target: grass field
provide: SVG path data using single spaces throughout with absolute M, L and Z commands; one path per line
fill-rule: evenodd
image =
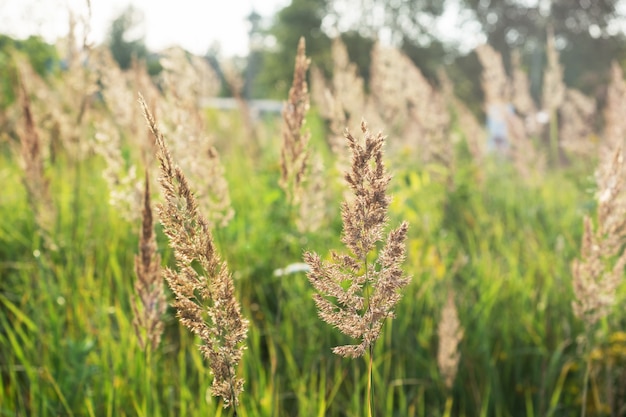
M 416 150 L 395 138 L 396 127 L 369 125 L 388 134 L 385 162 L 392 177 L 388 191 L 390 225 L 409 222 L 404 271 L 412 278 L 395 310 L 395 319 L 387 321 L 374 347 L 373 386 L 375 416 L 579 416 L 585 398 L 587 415 L 620 415 L 626 396 L 623 367 L 626 356 L 622 287 L 610 314 L 590 328 L 573 314 L 572 262 L 580 257 L 584 215 L 596 218 L 596 155 L 569 159 L 567 164 L 551 166 L 531 182 L 506 160 L 489 154 L 479 161 L 472 156 L 460 117 L 452 117 L 446 146 L 455 164 L 423 162 Z M 76 121 L 77 108 L 44 101 L 33 94 L 32 106 L 43 149 L 60 148 L 55 155 L 42 151 L 43 175 L 49 182 L 50 207 L 30 195 L 19 143 L 20 116 L 0 144 L 0 416 L 232 416 L 211 393 L 212 374 L 197 347 L 201 342 L 180 325 L 171 306 L 163 318 L 164 330 L 159 347 L 148 355 L 140 347 L 133 326 L 134 258 L 138 248 L 141 220 L 127 220 L 118 207 L 110 204 L 111 187 L 102 174 L 111 161 L 90 150 L 80 154 L 65 144 L 65 126 L 57 139 L 43 120 L 51 106 Z M 245 352 L 237 371 L 246 384 L 237 409 L 238 416 L 366 416 L 367 360 L 342 358 L 332 353 L 331 348 L 352 341 L 319 319 L 306 272 L 277 276 L 274 271 L 302 261 L 305 250 L 327 256 L 329 250 L 342 248 L 340 204 L 346 188 L 329 141 L 332 129 L 316 102 L 307 115 L 311 151 L 322 159 L 321 222 L 313 231 L 302 232 L 296 225 L 296 214 L 278 184 L 281 173 L 281 117 L 267 116 L 256 124 L 253 138 L 239 112 L 195 111 L 203 119 L 196 131 L 206 134 L 219 153 L 234 215 L 224 227 L 216 226 L 212 233 L 219 253 L 230 269 L 244 317 L 250 321 Z M 136 106 L 136 118 L 123 123 L 107 101 L 92 103 L 83 119 L 76 123 L 78 141 L 92 142 L 100 121 L 108 117 L 121 133 L 119 147 L 123 170 L 137 165 L 137 180 L 142 182 L 145 159 L 153 181 L 153 200 L 162 200 L 156 181 L 157 162 L 140 157 L 146 128 L 132 89 L 129 106 Z M 452 289 L 463 335 L 458 347 L 460 359 L 452 385 L 448 387 L 437 362 L 440 314 Z M 157 242 L 163 265 L 174 266 L 173 254 L 160 224 L 156 222 Z M 52 219 L 43 226 L 34 213 L 54 209 Z M 61 95 L 67 79 L 47 84 L 52 93 Z M 175 145 L 177 129 L 165 128 L 166 139 Z M 359 125 L 346 121 L 350 131 L 357 132 Z M 156 116 L 165 120 L 173 114 L 160 112 Z

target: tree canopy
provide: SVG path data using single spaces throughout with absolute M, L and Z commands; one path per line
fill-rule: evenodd
M 122 69 L 126 69 L 130 68 L 133 57 L 138 58 L 145 58 L 147 55 L 147 49 L 142 35 L 138 32 L 143 16 L 138 10 L 129 5 L 111 24 L 108 35 L 108 45 L 114 58 Z
M 534 97 L 539 97 L 543 72 L 546 64 L 545 51 L 547 31 L 553 31 L 565 71 L 564 79 L 567 84 L 590 94 L 600 95 L 599 87 L 604 84 L 612 60 L 622 61 L 626 58 L 625 37 L 618 24 L 625 19 L 619 13 L 618 0 L 383 0 L 359 0 L 358 4 L 348 0 L 293 0 L 278 13 L 264 32 L 269 46 L 257 53 L 258 75 L 255 80 L 256 91 L 262 95 L 284 97 L 293 70 L 292 65 L 298 39 L 303 35 L 307 41 L 307 55 L 329 76 L 331 71 L 330 43 L 333 36 L 341 36 L 347 46 L 351 58 L 359 67 L 364 78 L 368 77 L 371 44 L 377 40 L 395 45 L 408 55 L 429 79 L 435 82 L 438 69 L 445 65 L 456 84 L 463 84 L 467 94 L 476 94 L 476 89 L 467 87 L 467 83 L 479 84 L 481 68 L 475 57 L 470 58 L 460 45 L 467 39 L 465 28 L 443 23 L 449 16 L 449 10 L 457 10 L 463 24 L 469 24 L 489 44 L 502 54 L 505 65 L 509 67 L 512 50 L 521 52 L 522 63 L 528 72 Z M 447 33 L 441 37 L 442 26 Z
M 36 36 L 31 36 L 24 40 L 14 39 L 6 35 L 0 34 L 0 110 L 11 104 L 15 99 L 15 86 L 17 83 L 17 78 L 16 70 L 13 59 L 13 53 L 17 51 L 23 54 L 28 60 L 35 72 L 44 77 L 57 71 L 59 67 L 59 60 L 56 48 L 54 46 L 47 43 L 40 37 Z

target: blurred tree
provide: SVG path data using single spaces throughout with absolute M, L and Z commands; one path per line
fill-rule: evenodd
M 15 101 L 15 85 L 17 85 L 16 70 L 13 60 L 13 52 L 17 51 L 25 55 L 31 65 L 36 73 L 43 77 L 53 74 L 59 69 L 59 58 L 55 47 L 45 42 L 41 37 L 35 36 L 31 36 L 24 40 L 14 39 L 6 35 L 0 34 L 0 109 L 3 109 Z
M 59 68 L 59 59 L 56 47 L 46 42 L 39 36 L 31 36 L 24 40 L 16 40 L 15 45 L 16 49 L 26 54 L 32 67 L 39 75 L 44 76 L 55 73 Z
M 286 97 L 293 73 L 297 45 L 300 37 L 304 35 L 306 42 L 306 55 L 328 75 L 332 66 L 330 51 L 331 40 L 322 30 L 323 19 L 329 13 L 328 0 L 293 0 L 290 4 L 277 13 L 270 27 L 265 32 L 262 57 L 257 57 L 261 62 L 261 68 L 256 79 L 252 95 L 256 97 L 262 96 L 282 99 Z
M 424 46 L 429 45 L 433 37 L 432 26 L 435 20 L 444 12 L 446 0 L 397 0 L 393 1 L 385 0 L 330 0 L 333 13 L 331 21 L 340 31 L 354 30 L 363 36 L 374 38 L 383 37 L 391 43 L 398 46 L 407 41 Z
M 341 34 L 342 40 L 346 46 L 351 62 L 355 63 L 359 70 L 359 75 L 364 79 L 366 90 L 369 86 L 371 59 L 371 52 L 375 42 L 374 38 L 364 36 L 357 31 L 351 30 Z
M 252 98 L 254 91 L 254 83 L 261 69 L 263 61 L 263 37 L 261 29 L 261 23 L 262 17 L 254 10 L 248 15 L 247 19 L 249 24 L 249 51 L 245 73 L 244 96 L 247 99 Z
M 118 17 L 113 20 L 109 29 L 107 42 L 110 50 L 114 58 L 122 69 L 128 69 L 131 65 L 132 57 L 143 59 L 147 57 L 147 49 L 142 35 L 139 34 L 140 25 L 143 19 L 141 12 L 132 6 L 128 6 Z
M 410 58 L 428 80 L 433 83 L 437 83 L 438 72 L 451 56 L 457 56 L 454 52 L 447 48 L 445 44 L 435 39 L 431 40 L 428 45 L 424 45 L 414 42 L 405 37 L 400 47 L 403 53 Z
M 205 54 L 204 57 L 217 75 L 220 81 L 220 89 L 218 93 L 218 97 L 226 97 L 231 95 L 230 89 L 227 82 L 225 77 L 224 72 L 220 64 L 222 60 L 222 56 L 220 44 L 218 42 L 214 42 L 209 48 Z
M 545 61 L 545 47 L 546 31 L 548 26 L 553 28 L 565 70 L 564 77 L 566 84 L 577 87 L 587 93 L 593 94 L 598 86 L 605 81 L 604 77 L 613 59 L 623 59 L 626 52 L 624 45 L 624 34 L 618 29 L 617 20 L 624 17 L 619 15 L 617 7 L 620 0 L 539 0 L 533 1 L 511 0 L 492 1 L 488 0 L 462 0 L 465 6 L 473 12 L 487 38 L 487 42 L 502 54 L 505 64 L 509 63 L 511 50 L 515 48 L 520 49 L 528 66 L 533 94 L 538 98 Z
M 294 61 L 298 37 L 305 36 L 307 43 L 307 54 L 318 68 L 329 78 L 332 72 L 332 61 L 330 53 L 331 36 L 341 36 L 347 48 L 351 60 L 357 65 L 367 87 L 369 76 L 372 44 L 378 39 L 383 39 L 387 43 L 391 43 L 402 49 L 430 79 L 434 80 L 437 68 L 445 57 L 453 57 L 457 55 L 454 48 L 449 48 L 437 39 L 431 28 L 436 19 L 443 13 L 446 1 L 437 0 L 359 0 L 357 7 L 352 0 L 291 0 L 293 1 L 276 15 L 272 24 L 266 32 L 266 38 L 273 47 L 264 48 L 262 59 L 262 69 L 256 80 L 255 95 L 268 95 L 278 98 L 285 97 L 293 70 L 292 65 L 285 65 Z

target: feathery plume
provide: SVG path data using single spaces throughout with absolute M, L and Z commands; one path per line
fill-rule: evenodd
M 139 87 L 135 82 L 135 72 L 124 71 L 119 67 L 108 47 L 99 47 L 93 51 L 91 60 L 92 70 L 97 76 L 98 84 L 100 85 L 99 92 L 106 107 L 110 113 L 112 118 L 117 126 L 130 133 L 132 137 L 136 137 L 142 127 L 136 104 L 134 91 L 137 91 Z M 151 90 L 146 89 L 141 91 L 148 91 L 152 94 Z
M 128 222 L 136 222 L 140 217 L 144 193 L 141 181 L 137 177 L 136 166 L 127 164 L 122 154 L 122 145 L 119 130 L 108 119 L 95 123 L 96 132 L 93 148 L 95 152 L 103 157 L 106 163 L 102 175 L 108 185 L 109 191 L 109 204 L 116 208 L 116 212 Z
M 206 134 L 205 116 L 200 106 L 202 101 L 215 95 L 219 87 L 218 77 L 208 64 L 199 57 L 189 56 L 182 48 L 174 47 L 166 50 L 160 62 L 164 68 L 160 76 L 163 89 L 163 99 L 155 102 L 153 107 L 162 116 L 162 131 L 165 136 L 170 135 L 178 139 L 167 145 L 170 153 L 184 172 L 201 210 L 209 221 L 211 228 L 218 226 L 223 228 L 234 216 L 227 182 L 224 176 L 224 168 L 220 161 L 219 154 L 214 145 L 214 138 Z
M 163 70 L 160 76 L 162 88 L 167 99 L 173 99 L 178 105 L 188 109 L 195 109 L 204 98 L 215 97 L 219 93 L 220 85 L 219 77 L 206 60 L 202 58 L 188 53 L 183 49 L 179 47 L 173 47 L 163 51 L 160 61 Z
M 560 127 L 559 134 L 562 148 L 567 151 L 584 157 L 595 154 L 596 145 L 592 139 L 594 122 L 594 118 L 596 111 L 596 104 L 594 99 L 584 95 L 579 91 L 571 89 L 566 89 L 565 98 L 560 109 Z
M 345 135 L 352 153 L 352 169 L 344 175 L 354 195 L 353 201 L 345 201 L 342 206 L 342 217 L 344 226 L 342 241 L 351 253 L 346 255 L 331 252 L 332 261 L 322 261 L 318 254 L 306 252 L 303 258 L 312 270 L 307 274 L 309 280 L 318 293 L 313 296 L 321 319 L 337 328 L 347 336 L 361 341 L 357 344 L 334 347 L 332 352 L 345 357 L 360 357 L 372 346 L 379 336 L 385 319 L 393 317 L 393 310 L 401 297 L 399 291 L 409 283 L 409 279 L 404 275 L 400 267 L 405 255 L 404 243 L 409 225 L 405 221 L 396 229 L 390 232 L 376 260 L 372 263 L 370 256 L 383 239 L 383 231 L 388 221 L 387 211 L 390 200 L 386 193 L 390 179 L 385 170 L 382 159 L 384 138 L 381 133 L 373 136 L 368 129 L 366 123 L 362 121 L 361 128 L 365 138 L 364 147 L 347 131 Z
M 343 141 L 343 133 L 348 126 L 353 126 L 364 116 L 366 99 L 363 80 L 359 75 L 357 66 L 350 61 L 347 48 L 339 36 L 332 40 L 331 51 L 333 63 L 332 91 L 327 91 L 327 99 L 328 113 L 330 117 L 330 134 L 328 141 L 331 149 L 336 156 L 336 167 L 341 172 L 349 168 L 349 155 Z
M 626 119 L 624 116 L 626 113 L 626 83 L 623 77 L 623 72 L 620 66 L 617 62 L 613 62 L 611 68 L 611 78 L 607 93 L 606 105 L 604 114 L 605 118 L 605 125 L 604 134 L 605 144 L 603 147 L 603 152 L 613 149 L 618 146 L 623 146 L 626 138 Z
M 601 171 L 598 181 L 598 224 L 595 230 L 592 221 L 588 216 L 584 218 L 584 232 L 582 240 L 581 258 L 574 261 L 572 267 L 575 299 L 572 303 L 574 314 L 590 328 L 602 318 L 606 317 L 615 302 L 615 292 L 622 279 L 624 268 L 626 264 L 626 249 L 622 249 L 626 241 L 626 210 L 624 204 L 623 176 L 624 172 L 623 157 L 620 147 L 615 152 L 609 169 Z M 614 264 L 612 268 L 606 267 L 610 263 Z
M 554 33 L 552 28 L 548 26 L 546 44 L 546 51 L 547 65 L 544 71 L 542 98 L 542 102 L 543 110 L 546 111 L 549 117 L 549 133 L 550 155 L 553 162 L 558 161 L 560 143 L 558 124 L 558 112 L 565 99 L 566 86 L 563 81 L 563 69 L 559 62 L 559 55 L 556 49 Z
M 295 223 L 300 232 L 304 232 L 318 230 L 324 222 L 326 211 L 326 203 L 327 199 L 326 192 L 326 186 L 324 166 L 322 159 L 319 154 L 315 154 L 312 158 L 309 177 L 305 185 L 305 189 L 302 195 L 299 210 L 299 216 Z
M 444 379 L 447 388 L 451 389 L 455 379 L 460 358 L 460 353 L 458 349 L 458 345 L 462 339 L 464 332 L 459 320 L 454 298 L 454 291 L 450 290 L 448 293 L 447 301 L 442 311 L 438 329 L 439 346 L 437 359 L 440 372 Z
M 206 191 L 202 194 L 204 205 L 207 211 L 207 219 L 210 225 L 216 227 L 225 227 L 235 215 L 231 202 L 228 184 L 225 177 L 224 168 L 221 162 L 218 151 L 215 147 L 210 146 L 205 156 L 208 164 L 205 175 L 209 180 Z
M 384 47 L 379 43 L 375 43 L 372 53 L 372 72 L 371 88 L 373 99 L 382 116 L 384 121 L 399 133 L 401 140 L 395 140 L 402 145 L 417 151 L 422 162 L 426 164 L 433 163 L 447 167 L 455 166 L 453 148 L 448 133 L 450 121 L 449 114 L 444 98 L 427 80 L 421 72 L 405 54 L 394 48 Z
M 475 162 L 478 164 L 484 159 L 485 152 L 484 139 L 486 135 L 484 127 L 476 118 L 463 102 L 457 98 L 454 92 L 453 84 L 445 71 L 442 68 L 438 73 L 438 78 L 441 88 L 441 94 L 456 117 L 457 125 L 462 129 L 464 138 L 470 152 Z
M 346 125 L 349 126 L 358 121 L 364 115 L 365 103 L 367 102 L 364 87 L 364 80 L 359 74 L 357 65 L 351 62 L 346 45 L 343 42 L 340 37 L 336 37 L 332 42 L 331 51 L 333 62 L 333 76 L 332 83 L 334 96 L 338 100 L 338 104 L 342 110 L 347 121 Z M 338 145 L 343 148 L 343 142 Z
M 530 92 L 530 82 L 526 71 L 522 67 L 520 50 L 514 49 L 511 55 L 511 81 L 512 85 L 511 98 L 511 102 L 515 110 L 519 117 L 523 122 L 526 136 L 535 136 L 541 133 L 543 126 L 537 120 L 537 109 Z
M 487 44 L 478 46 L 475 51 L 481 64 L 483 69 L 481 83 L 485 97 L 485 101 L 487 105 L 494 103 L 505 103 L 510 101 L 511 93 L 511 89 L 510 85 L 501 56 L 494 48 Z
M 24 81 L 24 75 L 20 72 L 18 76 L 19 88 L 18 94 L 23 114 L 24 125 L 19 135 L 21 146 L 21 154 L 24 173 L 23 181 L 26 188 L 30 205 L 34 213 L 37 226 L 44 235 L 48 236 L 51 228 L 54 215 L 54 210 L 49 191 L 49 180 L 45 177 L 41 143 L 32 112 L 27 90 Z
M 581 248 L 581 258 L 573 261 L 572 266 L 574 298 L 572 305 L 574 315 L 585 324 L 585 332 L 581 338 L 583 347 L 590 352 L 594 345 L 593 331 L 598 321 L 607 317 L 616 300 L 616 291 L 622 280 L 626 263 L 626 210 L 624 200 L 623 178 L 625 173 L 621 147 L 616 147 L 611 163 L 601 156 L 601 164 L 596 173 L 598 189 L 597 227 L 594 231 L 593 221 L 586 215 L 584 219 L 584 229 Z M 582 396 L 582 416 L 586 416 L 587 396 L 590 376 L 592 369 L 592 360 L 589 354 L 585 372 Z M 610 165 L 608 168 L 603 165 Z
M 565 98 L 566 87 L 563 81 L 563 69 L 559 61 L 559 54 L 555 45 L 555 39 L 553 29 L 549 28 L 547 33 L 546 46 L 547 65 L 544 74 L 542 102 L 543 108 L 552 116 L 555 111 L 559 109 Z
M 236 408 L 238 401 L 238 396 L 243 390 L 244 381 L 236 376 L 236 368 L 243 354 L 245 340 L 249 322 L 242 317 L 240 305 L 236 299 L 233 280 L 226 263 L 222 261 L 216 249 L 207 219 L 199 213 L 195 198 L 181 169 L 174 163 L 164 139 L 147 107 L 145 102 L 141 96 L 139 100 L 148 124 L 156 140 L 157 158 L 160 164 L 161 174 L 159 180 L 166 201 L 158 206 L 159 215 L 175 255 L 178 272 L 168 268 L 163 271 L 168 284 L 175 296 L 174 306 L 181 323 L 188 328 L 204 342 L 200 350 L 208 362 L 214 377 L 212 384 L 212 394 L 223 398 L 225 408 L 232 405 Z M 199 274 L 192 264 L 197 264 L 205 275 Z
M 309 152 L 307 148 L 310 137 L 310 131 L 302 132 L 305 122 L 306 114 L 309 108 L 309 96 L 306 75 L 310 62 L 305 53 L 305 41 L 303 37 L 299 41 L 295 65 L 294 78 L 289 93 L 288 101 L 284 105 L 282 113 L 283 123 L 282 127 L 281 174 L 279 184 L 286 194 L 288 203 L 293 206 L 299 205 L 308 164 Z
M 520 52 L 517 49 L 512 51 L 511 57 L 512 77 L 512 82 L 511 101 L 517 112 L 524 116 L 526 118 L 533 116 L 536 112 L 536 107 L 530 92 L 530 83 L 526 72 L 522 69 Z
M 310 67 L 310 94 L 312 102 L 317 106 L 317 110 L 324 119 L 332 120 L 332 115 L 330 109 L 331 100 L 329 88 L 323 73 L 321 69 L 312 63 Z
M 163 330 L 163 323 L 162 318 L 166 309 L 166 300 L 160 270 L 161 258 L 157 251 L 156 239 L 154 231 L 154 225 L 151 205 L 148 169 L 146 169 L 142 216 L 142 224 L 139 245 L 139 253 L 134 260 L 136 279 L 134 286 L 136 295 L 131 296 L 131 306 L 134 315 L 133 324 L 140 346 L 144 351 L 149 345 L 153 351 L 158 348 Z
M 311 136 L 309 130 L 303 131 L 306 114 L 310 106 L 310 99 L 306 75 L 310 62 L 305 53 L 305 40 L 301 38 L 298 47 L 295 65 L 294 77 L 287 102 L 284 106 L 282 114 L 283 118 L 282 132 L 283 142 L 281 153 L 281 177 L 278 184 L 285 190 L 288 203 L 299 212 L 295 223 L 300 232 L 312 231 L 323 222 L 325 197 L 324 192 L 323 164 L 319 155 L 315 155 L 311 164 L 311 154 L 307 148 Z M 318 70 L 317 76 L 322 77 Z

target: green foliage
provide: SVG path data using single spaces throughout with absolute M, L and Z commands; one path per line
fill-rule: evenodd
M 143 38 L 137 38 L 136 32 L 142 18 L 141 12 L 129 5 L 118 17 L 113 20 L 109 29 L 107 43 L 115 60 L 122 69 L 129 69 L 133 58 L 142 59 L 146 57 L 147 51 Z
M 293 0 L 289 5 L 277 13 L 274 22 L 266 35 L 275 39 L 276 49 L 264 51 L 262 59 L 262 68 L 255 81 L 259 94 L 264 93 L 267 97 L 284 99 L 287 95 L 293 74 L 293 65 L 284 63 L 293 63 L 299 38 L 303 36 L 306 41 L 306 52 L 308 57 L 327 74 L 331 74 L 330 39 L 322 30 L 322 21 L 327 12 L 327 0 Z
M 59 69 L 59 58 L 55 47 L 43 41 L 43 39 L 37 36 L 31 36 L 24 40 L 14 39 L 6 35 L 0 34 L 0 110 L 4 109 L 14 102 L 16 98 L 17 75 L 14 58 L 16 52 L 25 56 L 36 73 L 43 77 L 54 75 Z

